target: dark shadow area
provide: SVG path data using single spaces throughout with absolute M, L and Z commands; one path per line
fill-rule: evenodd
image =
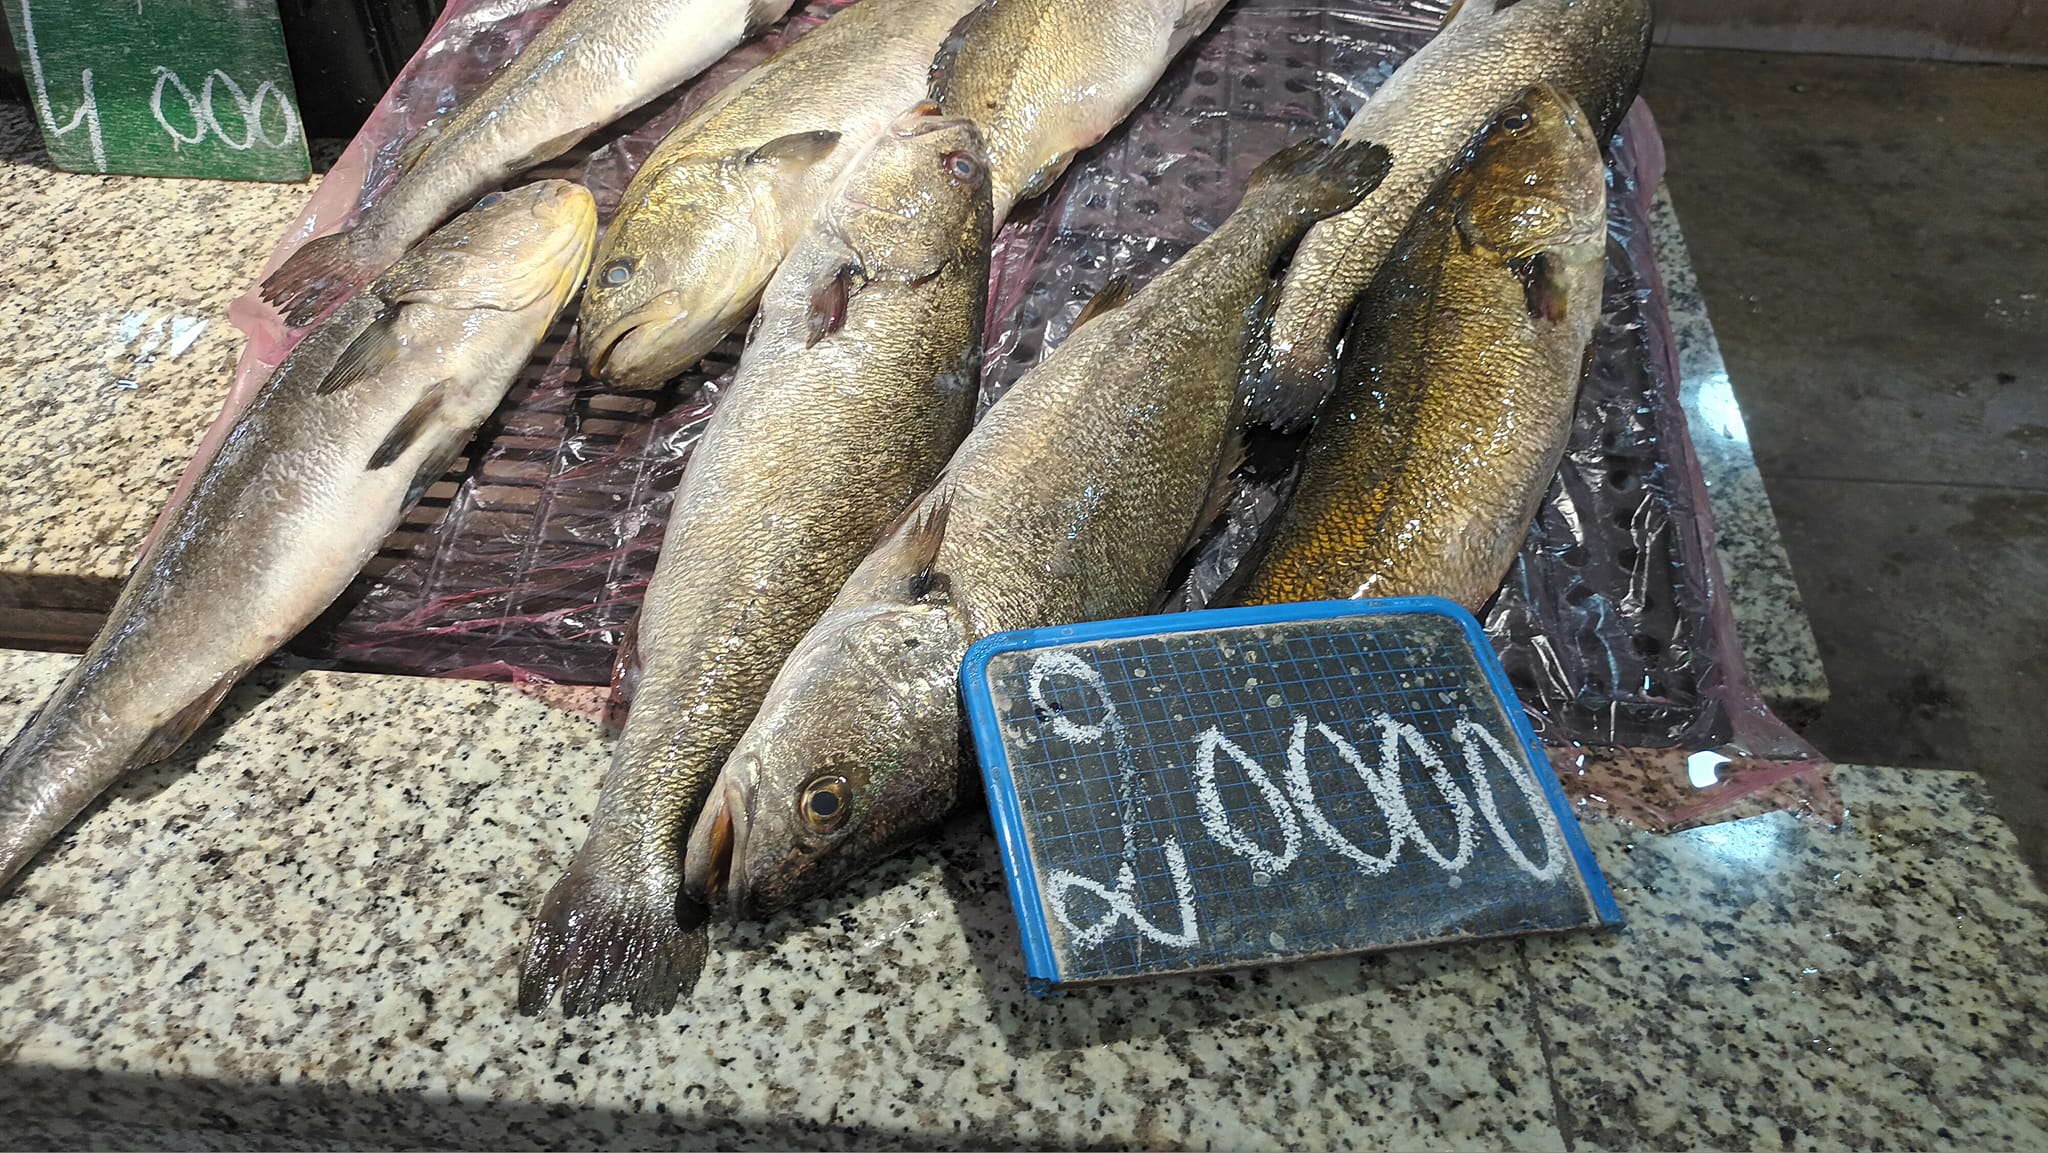
M 2037 872 L 2048 867 L 2048 776 L 2038 760 L 2048 727 L 2048 389 L 2048 70 L 1829 57 L 1658 50 L 1644 86 L 1666 137 L 1669 184 L 1825 663 L 1832 701 L 1805 734 L 1835 760 L 1980 771 Z

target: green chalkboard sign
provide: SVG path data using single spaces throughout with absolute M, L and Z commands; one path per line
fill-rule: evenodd
M 308 154 L 274 0 L 1 0 L 50 156 L 56 167 L 70 171 L 282 181 L 303 181 L 309 174 Z

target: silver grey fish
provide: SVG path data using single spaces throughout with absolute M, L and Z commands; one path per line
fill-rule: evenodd
M 754 915 L 820 890 L 910 842 L 953 808 L 965 770 L 956 673 L 968 644 L 993 632 L 1126 615 L 1150 607 L 1198 519 L 1237 415 L 1238 381 L 1250 324 L 1275 264 L 1313 221 L 1356 203 L 1384 173 L 1387 155 L 1376 146 L 1310 143 L 1284 150 L 1259 167 L 1233 216 L 1125 304 L 1099 299 L 1060 347 L 993 406 L 954 456 L 937 485 L 871 553 L 789 659 L 731 757 L 690 838 L 685 878 L 693 898 L 720 898 L 733 916 Z
M 424 240 L 371 287 L 306 335 L 236 421 L 207 470 L 169 517 L 165 530 L 140 560 L 101 631 L 69 677 L 0 757 L 0 887 L 126 770 L 167 757 L 201 725 L 239 678 L 309 623 L 339 595 L 426 487 L 440 476 L 501 399 L 585 274 L 595 240 L 596 210 L 587 190 L 549 180 L 489 196 Z

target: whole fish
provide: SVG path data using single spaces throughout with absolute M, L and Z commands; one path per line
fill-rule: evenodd
M 957 672 L 968 645 L 991 632 L 1127 615 L 1152 605 L 1202 510 L 1238 412 L 1237 388 L 1248 329 L 1275 264 L 1314 220 L 1350 206 L 1380 178 L 1387 156 L 1375 146 L 1310 143 L 1283 150 L 1257 169 L 1234 215 L 1126 304 L 1099 297 L 1063 344 L 992 407 L 949 463 L 940 481 L 871 553 L 780 672 L 691 834 L 686 871 L 692 897 L 720 897 L 735 917 L 764 912 L 821 889 L 900 847 L 939 820 L 961 795 L 964 766 Z
M 307 241 L 264 280 L 260 292 L 295 327 L 304 326 L 358 285 L 383 270 L 450 213 L 481 192 L 570 149 L 586 135 L 697 74 L 761 28 L 783 17 L 792 0 L 572 0 L 511 62 L 444 120 L 428 126 L 408 146 L 394 184 L 339 232 Z
M 1080 151 L 1097 143 L 1147 96 L 1175 56 L 1208 25 L 1228 0 L 988 0 L 963 19 L 933 67 L 932 94 L 950 114 L 972 117 L 983 127 L 993 180 L 995 219 L 1000 226 L 1016 203 L 1046 191 Z
M 788 654 L 893 518 L 930 485 L 973 419 L 990 239 L 987 175 L 974 126 L 923 106 L 884 131 L 771 282 L 735 380 L 686 468 L 658 566 L 636 627 L 633 702 L 585 844 L 543 902 L 521 978 L 520 1008 L 537 1013 L 558 990 L 568 1015 L 626 999 L 640 1012 L 664 1011 L 695 981 L 704 956 L 703 910 L 681 899 L 682 841 L 720 767 Z
M 591 374 L 624 388 L 652 388 L 697 362 L 754 309 L 763 289 L 856 153 L 925 94 L 932 59 L 953 25 L 975 0 L 859 0 L 731 84 L 721 97 L 670 132 L 633 177 L 601 247 L 582 306 L 585 354 Z
M 1601 303 L 1606 241 L 1606 177 L 1591 123 L 1569 97 L 1543 84 L 1524 92 L 1485 127 L 1459 166 L 1438 183 L 1362 299 L 1346 338 L 1340 385 L 1305 446 L 1300 484 L 1244 594 L 1249 603 L 1428 594 L 1447 597 L 1475 610 L 1493 595 L 1520 546 L 1563 452 Z
M 238 419 L 202 477 L 172 512 L 165 530 L 137 564 L 106 623 L 71 675 L 0 757 L 0 886 L 127 769 L 160 760 L 189 738 L 240 678 L 323 611 L 366 563 L 423 490 L 441 475 L 500 400 L 586 272 L 597 226 L 594 203 L 581 186 L 551 180 L 488 196 L 426 239 L 371 287 L 306 335 Z
M 1394 166 L 1378 190 L 1354 209 L 1317 225 L 1302 243 L 1282 284 L 1270 332 L 1270 384 L 1258 397 L 1266 422 L 1287 431 L 1302 428 L 1334 381 L 1333 345 L 1357 296 L 1370 282 L 1421 203 L 1492 115 L 1529 85 L 1547 81 L 1583 108 L 1598 141 L 1607 142 L 1633 100 L 1648 49 L 1651 25 L 1650 0 L 1460 0 L 1438 35 L 1399 68 L 1350 121 L 1343 138 L 1372 140 L 1389 148 Z

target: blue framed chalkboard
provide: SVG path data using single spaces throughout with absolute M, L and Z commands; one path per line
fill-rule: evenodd
M 1432 597 L 1215 610 L 1000 634 L 974 645 L 963 662 L 962 687 L 1034 989 L 1265 963 L 1431 942 L 1618 924 L 1619 914 L 1563 795 L 1477 621 L 1460 607 Z

